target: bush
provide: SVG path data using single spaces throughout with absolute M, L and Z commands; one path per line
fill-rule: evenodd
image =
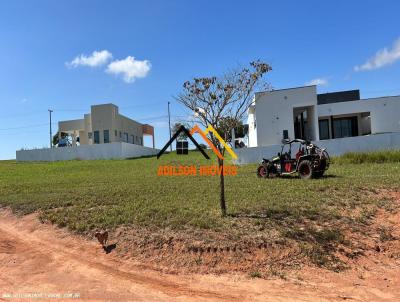
M 258 271 L 253 271 L 249 273 L 249 276 L 252 278 L 261 278 L 262 276 L 262 274 Z
M 346 153 L 339 157 L 334 158 L 333 161 L 336 164 L 351 164 L 374 163 L 389 163 L 400 162 L 400 150 L 383 150 L 385 151 L 365 152 L 358 152 L 360 153 L 352 152 Z

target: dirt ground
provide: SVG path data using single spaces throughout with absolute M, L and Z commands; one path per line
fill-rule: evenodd
M 389 214 L 382 211 L 377 214 L 377 224 L 391 228 L 393 238 L 377 247 L 372 237 L 369 249 L 365 250 L 362 256 L 354 260 L 350 269 L 337 273 L 318 268 L 307 267 L 287 273 L 284 279 L 278 277 L 267 279 L 250 278 L 247 274 L 236 273 L 219 275 L 178 273 L 174 274 L 166 274 L 152 269 L 151 264 L 146 265 L 119 257 L 117 253 L 113 252 L 106 254 L 99 244 L 50 225 L 41 223 L 35 213 L 18 219 L 9 210 L 1 210 L 0 215 L 0 301 L 84 300 L 89 301 L 202 301 L 217 300 L 240 301 L 400 301 L 400 212 Z M 394 198 L 399 202 L 398 193 Z

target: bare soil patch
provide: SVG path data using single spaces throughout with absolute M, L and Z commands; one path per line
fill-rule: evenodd
M 380 190 L 372 193 L 367 197 L 384 201 L 378 206 L 372 203 L 361 210 L 357 208 L 342 216 L 341 220 L 328 219 L 296 221 L 293 225 L 288 226 L 285 234 L 276 232 L 276 227 L 269 230 L 255 228 L 254 224 L 246 223 L 246 217 L 239 220 L 243 228 L 252 227 L 252 231 L 246 230 L 242 234 L 233 232 L 229 234 L 210 230 L 185 230 L 151 229 L 132 227 L 122 227 L 110 232 L 110 238 L 118 238 L 118 248 L 115 252 L 121 257 L 151 264 L 153 269 L 171 273 L 211 273 L 220 274 L 238 272 L 250 274 L 258 271 L 265 278 L 277 275 L 282 277 L 290 270 L 298 270 L 306 266 L 312 266 L 323 267 L 336 272 L 346 270 L 358 265 L 356 261 L 362 256 L 374 257 L 384 255 L 391 259 L 399 259 L 399 238 L 400 192 L 385 190 Z
M 385 197 L 386 202 L 374 212 L 370 223 L 347 231 L 343 239 L 344 244 L 336 244 L 331 252 L 347 268 L 338 272 L 318 267 L 308 262 L 303 247 L 290 240 L 283 242 L 273 237 L 247 241 L 242 238 L 225 238 L 215 233 L 191 234 L 186 237 L 180 233 L 166 231 L 154 234 L 145 230 L 121 228 L 111 232 L 109 242 L 117 245 L 108 255 L 96 241 L 76 235 L 39 221 L 36 213 L 18 219 L 9 211 L 0 211 L 0 301 L 28 301 L 29 299 L 8 298 L 7 294 L 52 293 L 79 293 L 80 300 L 157 301 L 199 301 L 203 300 L 270 301 L 400 301 L 400 192 L 378 191 L 379 198 Z

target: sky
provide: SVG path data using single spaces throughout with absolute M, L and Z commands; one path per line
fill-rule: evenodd
M 233 68 L 244 66 L 253 60 L 260 59 L 270 64 L 273 70 L 265 77 L 271 86 L 276 89 L 318 84 L 318 93 L 360 88 L 362 98 L 392 95 L 400 95 L 400 1 L 187 1 L 35 1 L 1 0 L 0 5 L 0 159 L 14 159 L 16 150 L 23 148 L 40 148 L 49 146 L 49 109 L 53 110 L 53 133 L 57 131 L 57 122 L 61 120 L 82 118 L 84 113 L 89 113 L 91 105 L 111 102 L 119 106 L 121 114 L 155 127 L 156 147 L 161 148 L 168 140 L 167 102 L 171 102 L 172 122 L 179 121 L 191 114 L 173 98 L 181 91 L 184 82 L 194 77 L 220 75 Z M 150 138 L 144 142 L 150 146 Z

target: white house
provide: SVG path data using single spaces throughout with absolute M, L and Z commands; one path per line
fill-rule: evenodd
M 86 145 L 110 143 L 115 142 L 124 142 L 139 145 L 143 145 L 143 135 L 151 135 L 153 139 L 153 149 L 154 147 L 154 129 L 151 125 L 143 124 L 124 116 L 119 113 L 119 108 L 115 105 L 110 103 L 110 104 L 92 105 L 90 113 L 84 115 L 83 119 L 70 120 L 64 121 L 59 121 L 58 126 L 58 132 L 60 139 L 63 133 L 72 136 L 72 145 L 75 146 L 78 140 L 80 145 Z
M 20 150 L 16 152 L 16 157 L 17 161 L 48 161 L 71 160 L 114 159 L 132 158 L 137 157 L 155 155 L 158 151 L 154 145 L 154 128 L 150 125 L 146 124 L 142 124 L 120 114 L 117 106 L 113 104 L 92 105 L 89 113 L 84 115 L 83 119 L 77 119 L 58 122 L 58 129 L 59 143 L 52 148 L 47 148 L 27 150 Z M 152 148 L 143 146 L 143 138 L 146 134 L 152 136 Z
M 256 93 L 253 104 L 249 109 L 248 118 L 249 129 L 248 134 L 248 147 L 259 147 L 280 144 L 283 138 L 299 138 L 314 141 L 387 133 L 400 133 L 400 96 L 382 97 L 367 99 L 361 99 L 359 90 L 344 91 L 320 94 L 316 94 L 316 85 Z
M 359 90 L 354 90 L 320 94 L 316 93 L 316 86 L 308 86 L 268 91 L 256 93 L 253 102 L 248 111 L 248 123 L 247 148 L 239 148 L 235 150 L 238 157 L 237 164 L 253 163 L 276 155 L 281 149 L 282 139 L 300 138 L 316 142 L 319 146 L 327 148 L 330 155 L 340 155 L 346 152 L 358 152 L 388 149 L 400 149 L 400 96 L 381 97 L 368 99 L 361 99 Z

